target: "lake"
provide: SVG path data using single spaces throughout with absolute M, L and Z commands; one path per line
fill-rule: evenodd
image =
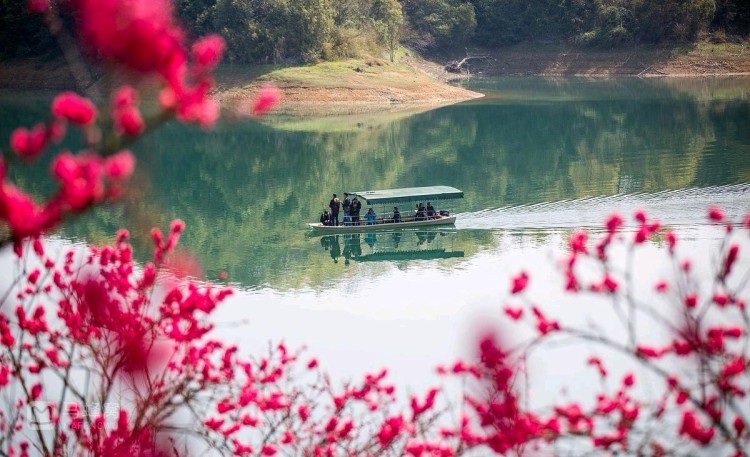
M 181 217 L 188 226 L 181 243 L 202 266 L 208 280 L 224 276 L 239 292 L 218 311 L 218 333 L 249 351 L 260 351 L 270 339 L 308 348 L 337 379 L 351 378 L 388 366 L 398 385 L 419 390 L 435 381 L 434 367 L 466 354 L 478 324 L 500 320 L 512 276 L 521 270 L 529 270 L 536 295 L 558 316 L 580 319 L 578 308 L 565 307 L 573 299 L 560 295 L 562 280 L 555 272 L 557 260 L 563 257 L 569 235 L 578 227 L 597 228 L 613 211 L 623 213 L 632 227 L 632 212 L 641 208 L 682 234 L 685 251 L 702 256 L 722 234 L 705 221 L 708 205 L 721 205 L 735 220 L 750 210 L 750 78 L 598 79 L 499 78 L 467 80 L 465 87 L 485 93 L 485 98 L 411 115 L 400 114 L 306 119 L 273 117 L 264 122 L 225 123 L 211 133 L 172 122 L 133 146 L 140 164 L 124 200 L 68 222 L 52 239 L 56 244 L 101 243 L 111 240 L 119 226 L 131 229 L 139 258 L 148 259 L 151 226 L 167 228 L 170 220 Z M 305 223 L 317 220 L 333 192 L 434 185 L 450 185 L 465 191 L 464 200 L 438 204 L 459 215 L 454 229 L 327 237 L 309 236 Z M 30 125 L 47 115 L 48 94 L 0 94 L 0 136 L 7 139 L 15 125 Z M 574 355 L 542 363 L 539 374 L 556 380 L 543 388 L 553 397 L 560 386 L 576 382 Z M 14 171 L 18 183 L 41 193 L 50 189 L 44 178 L 48 161 L 27 171 Z M 662 268 L 648 260 L 655 255 L 658 242 L 645 249 L 649 273 Z

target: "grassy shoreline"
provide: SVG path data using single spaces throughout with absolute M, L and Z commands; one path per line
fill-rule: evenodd
M 311 115 L 322 114 L 331 115 L 358 114 L 370 112 L 390 112 L 419 109 L 424 107 L 444 105 L 481 97 L 481 94 L 451 85 L 436 78 L 403 60 L 393 63 L 383 59 L 369 58 L 322 63 L 311 65 L 271 69 L 257 78 L 251 78 L 240 69 L 229 71 L 223 69 L 218 73 L 219 97 L 225 105 L 231 105 L 250 96 L 263 84 L 272 82 L 280 88 L 285 96 L 278 112 L 288 115 Z
M 253 95 L 262 84 L 272 81 L 282 89 L 284 97 L 279 114 L 294 116 L 324 115 L 329 116 L 374 113 L 392 113 L 418 111 L 476 98 L 482 95 L 449 84 L 450 80 L 465 77 L 445 70 L 445 63 L 460 60 L 468 54 L 484 56 L 470 62 L 468 70 L 471 75 L 494 76 L 572 76 L 605 77 L 629 76 L 652 77 L 750 75 L 750 47 L 747 42 L 737 44 L 701 42 L 689 45 L 666 47 L 641 47 L 607 51 L 584 49 L 560 45 L 518 45 L 505 48 L 479 49 L 453 54 L 434 55 L 423 58 L 403 49 L 395 63 L 379 58 L 354 59 L 300 66 L 244 65 L 223 65 L 217 73 L 217 97 L 228 107 Z M 23 90 L 75 90 L 75 81 L 63 61 L 28 60 L 4 62 L 0 67 L 0 89 Z

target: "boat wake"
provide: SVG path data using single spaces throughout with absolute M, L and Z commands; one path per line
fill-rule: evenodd
M 737 220 L 750 212 L 750 183 L 743 184 L 674 190 L 652 193 L 619 194 L 611 196 L 601 196 L 553 202 L 545 202 L 529 205 L 511 206 L 457 214 L 456 227 L 460 229 L 490 229 L 519 230 L 523 229 L 552 230 L 572 229 L 582 227 L 601 227 L 605 219 L 610 215 L 617 212 L 629 220 L 634 212 L 641 209 L 645 210 L 649 216 L 660 220 L 663 224 L 675 227 L 707 224 L 707 209 L 713 205 L 723 208 L 730 218 Z

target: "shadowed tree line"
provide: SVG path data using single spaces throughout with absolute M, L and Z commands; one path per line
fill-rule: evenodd
M 750 30 L 750 2 L 743 0 L 541 0 L 530 2 L 526 0 L 175 0 L 175 8 L 191 34 L 220 33 L 228 42 L 228 62 L 298 63 L 373 55 L 386 51 L 393 58 L 397 47 L 402 43 L 423 50 L 453 49 L 467 45 L 500 46 L 525 42 L 573 44 L 592 47 L 607 48 L 642 44 L 683 43 L 695 40 L 704 32 L 722 40 L 739 40 L 747 37 Z M 0 58 L 37 55 L 54 56 L 59 52 L 40 19 L 26 13 L 25 0 L 0 0 Z

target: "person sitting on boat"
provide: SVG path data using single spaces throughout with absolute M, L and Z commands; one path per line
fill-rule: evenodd
M 432 203 L 428 201 L 426 206 L 425 213 L 428 219 L 435 219 L 437 214 L 435 208 L 430 204 Z
M 425 209 L 422 203 L 420 202 L 417 206 L 415 216 L 415 221 L 421 221 L 425 220 Z
M 369 208 L 368 213 L 367 211 L 366 216 L 367 224 L 370 225 L 375 225 L 377 216 L 373 209 L 374 208 Z
M 400 223 L 401 221 L 401 216 L 398 207 L 394 207 L 393 210 L 393 214 L 391 220 L 394 223 Z
M 324 211 L 321 215 L 320 219 L 320 223 L 325 226 L 328 226 L 332 225 L 331 217 L 328 211 L 329 210 L 324 210 Z

